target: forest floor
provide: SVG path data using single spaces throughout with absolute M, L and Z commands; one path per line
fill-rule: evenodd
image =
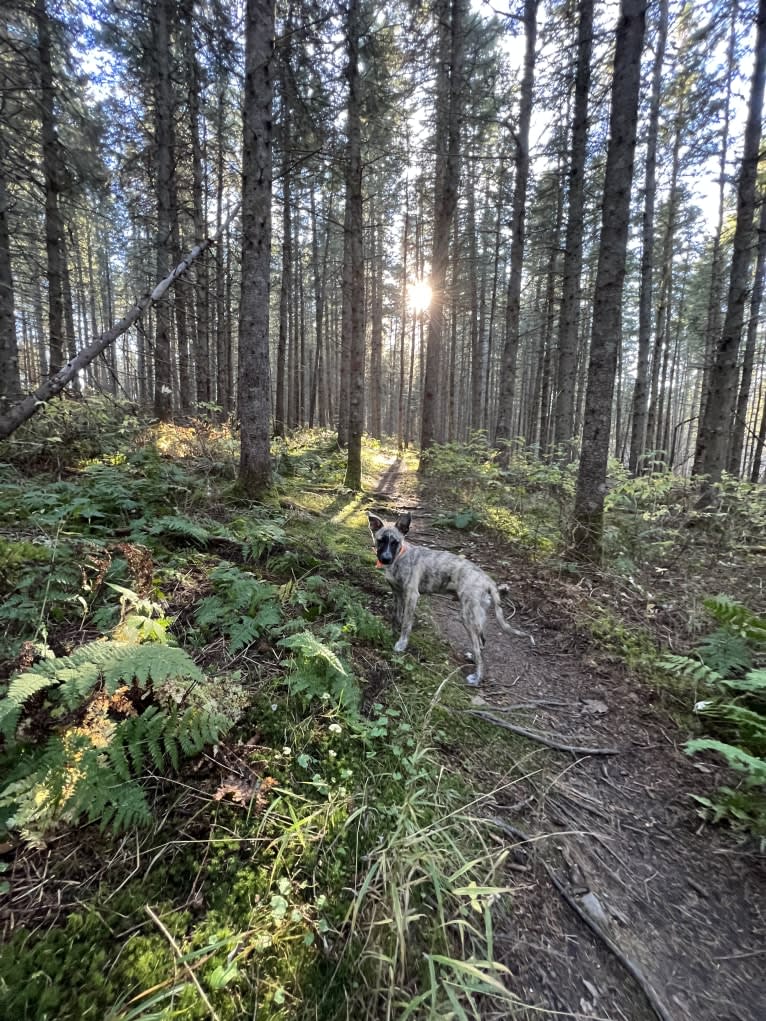
M 490 536 L 434 526 L 445 507 L 438 490 L 428 491 L 402 461 L 392 460 L 372 497 L 372 508 L 389 517 L 393 511 L 412 511 L 411 541 L 467 555 L 509 586 L 517 612 L 514 622 L 534 636 L 535 644 L 502 633 L 493 621 L 489 626 L 486 649 L 488 678 L 463 712 L 476 726 L 474 741 L 440 749 L 450 768 L 463 771 L 474 788 L 489 793 L 488 828 L 511 849 L 512 891 L 495 927 L 495 954 L 511 971 L 510 987 L 530 1007 L 521 1014 L 530 1018 L 549 1011 L 579 1018 L 639 1021 L 656 1016 L 674 1021 L 762 1021 L 766 1014 L 766 861 L 755 844 L 701 822 L 689 793 L 707 794 L 718 767 L 684 756 L 681 746 L 688 735 L 676 725 L 659 692 L 610 656 L 602 656 L 577 629 L 549 581 L 508 545 L 499 546 Z M 457 672 L 464 661 L 465 635 L 454 604 L 443 596 L 420 601 L 419 615 L 430 614 L 437 634 L 449 643 Z M 502 728 L 503 723 L 529 729 L 575 748 L 615 749 L 617 754 L 589 754 L 552 750 Z M 496 750 L 502 740 L 516 767 L 498 766 Z

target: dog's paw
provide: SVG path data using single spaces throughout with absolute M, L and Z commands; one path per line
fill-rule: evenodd
M 466 678 L 466 683 L 470 686 L 478 687 L 480 683 L 480 678 L 474 673 L 470 673 Z
M 394 647 L 394 651 L 398 653 L 403 653 L 406 649 L 409 642 L 405 639 L 399 639 L 396 643 Z

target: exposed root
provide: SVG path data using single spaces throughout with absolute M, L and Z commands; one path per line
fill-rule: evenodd
M 568 744 L 562 735 L 544 735 L 496 717 L 489 713 L 473 710 L 466 710 L 469 715 L 482 719 L 534 741 L 556 750 L 569 752 L 578 755 L 615 755 L 620 753 L 620 749 L 605 747 L 582 747 Z
M 663 1002 L 660 996 L 646 977 L 637 962 L 626 954 L 598 920 L 590 913 L 586 911 L 560 880 L 550 865 L 540 857 L 540 861 L 552 883 L 563 899 L 608 949 L 639 986 L 652 1010 L 661 1021 L 674 1021 L 673 1016 Z M 502 832 L 523 842 L 530 842 L 533 838 L 509 824 L 497 818 L 491 818 L 489 823 Z

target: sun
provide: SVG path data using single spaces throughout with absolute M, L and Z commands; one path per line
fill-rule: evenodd
M 424 312 L 430 305 L 433 294 L 432 289 L 426 281 L 421 279 L 413 282 L 408 285 L 408 290 L 409 302 L 411 309 L 415 312 Z

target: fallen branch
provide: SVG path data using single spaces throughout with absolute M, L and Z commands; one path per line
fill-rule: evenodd
M 628 956 L 605 929 L 589 912 L 584 909 L 564 885 L 547 862 L 540 858 L 541 863 L 553 885 L 567 904 L 602 942 L 639 986 L 656 1016 L 662 1021 L 674 1021 L 673 1017 L 652 985 L 646 977 L 637 962 Z M 492 825 L 506 834 L 526 843 L 540 838 L 533 838 L 511 825 L 497 818 L 488 820 Z
M 196 259 L 217 241 L 240 207 L 237 203 L 216 235 L 201 242 L 178 264 L 170 274 L 157 284 L 151 292 L 144 295 L 125 315 L 121 320 L 99 335 L 33 393 L 12 406 L 0 418 L 0 439 L 5 439 L 32 416 L 52 398 L 59 395 L 67 385 L 103 351 L 136 323 L 150 306 L 159 301 L 176 280 L 186 272 Z
M 475 710 L 467 710 L 468 714 L 485 720 L 495 725 L 537 742 L 555 750 L 564 751 L 581 755 L 615 755 L 620 753 L 620 749 L 605 747 L 581 747 L 568 744 L 562 735 L 545 735 L 511 723 L 487 713 Z

